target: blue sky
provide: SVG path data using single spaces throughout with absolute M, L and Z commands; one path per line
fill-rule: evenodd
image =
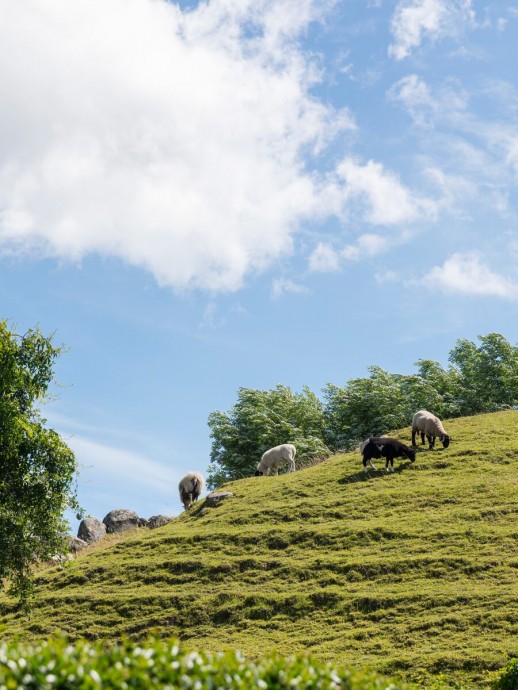
M 0 227 L 1 313 L 22 331 L 36 324 L 68 348 L 57 364 L 58 395 L 44 408 L 48 422 L 66 438 L 80 462 L 79 499 L 86 512 L 101 519 L 113 508 L 132 508 L 144 517 L 180 512 L 177 481 L 189 469 L 205 472 L 210 460 L 209 413 L 231 408 L 239 386 L 266 389 L 282 383 L 299 392 L 305 384 L 318 394 L 324 385 L 367 375 L 367 366 L 377 364 L 392 372 L 411 373 L 418 358 L 432 358 L 444 364 L 455 341 L 496 331 L 517 343 L 518 261 L 517 205 L 518 161 L 518 91 L 515 59 L 518 36 L 518 8 L 504 0 L 215 0 L 177 4 L 161 0 L 30 0 L 22 3 L 0 0 Z

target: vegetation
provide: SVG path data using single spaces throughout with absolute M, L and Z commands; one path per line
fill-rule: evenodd
M 518 658 L 510 661 L 502 670 L 495 674 L 495 678 L 491 686 L 491 690 L 516 690 L 518 687 Z
M 164 641 L 151 637 L 140 644 L 126 640 L 119 644 L 88 643 L 84 640 L 72 645 L 66 639 L 58 639 L 34 646 L 14 644 L 0 646 L 0 687 L 36 690 L 50 690 L 64 688 L 68 690 L 94 690 L 100 687 L 106 690 L 164 688 L 221 688 L 227 690 L 261 688 L 273 690 L 403 690 L 407 687 L 379 677 L 375 674 L 336 669 L 301 656 L 284 658 L 277 655 L 270 655 L 256 663 L 247 660 L 238 652 L 213 655 L 205 653 L 185 652 L 175 640 Z
M 7 322 L 2 321 L 0 327 L 0 582 L 10 581 L 12 591 L 26 605 L 32 588 L 32 569 L 35 562 L 47 559 L 66 550 L 65 536 L 68 526 L 62 517 L 65 507 L 78 508 L 73 487 L 76 465 L 73 453 L 54 431 L 45 427 L 46 420 L 41 417 L 38 407 L 46 398 L 48 389 L 53 379 L 53 363 L 62 350 L 57 347 L 36 328 L 20 336 L 9 330 Z
M 318 465 L 277 477 L 251 477 L 225 485 L 234 496 L 214 509 L 206 508 L 203 501 L 162 528 L 110 536 L 80 553 L 72 563 L 39 572 L 37 580 L 38 598 L 29 619 L 20 612 L 16 602 L 3 595 L 0 600 L 3 639 L 39 640 L 62 630 L 70 639 L 119 640 L 125 636 L 142 640 L 151 630 L 164 637 L 179 637 L 188 650 L 202 649 L 212 653 L 238 649 L 253 661 L 273 652 L 285 655 L 304 653 L 332 666 L 365 669 L 424 687 L 488 688 L 490 674 L 518 655 L 518 559 L 516 554 L 518 501 L 518 411 L 508 411 L 447 421 L 447 429 L 453 439 L 449 448 L 429 451 L 420 448 L 414 465 L 402 460 L 395 473 L 371 472 L 364 476 L 358 451 L 337 455 Z M 403 441 L 410 441 L 410 428 L 394 434 Z
M 274 446 L 287 442 L 297 444 L 298 461 L 321 456 L 327 456 L 330 452 L 323 439 L 325 422 L 322 404 L 316 396 L 306 387 L 301 394 L 295 394 L 286 386 L 278 385 L 274 390 L 264 391 L 242 388 L 238 392 L 238 401 L 229 413 L 216 411 L 210 415 L 209 420 L 213 439 L 211 457 L 212 463 L 209 468 L 208 477 L 208 484 L 213 487 L 230 480 L 253 475 L 263 452 Z
M 493 333 L 479 337 L 480 345 L 464 339 L 457 341 L 449 356 L 450 366 L 446 369 L 432 359 L 417 361 L 418 373 L 412 375 L 392 374 L 377 366 L 369 367 L 370 377 L 349 380 L 343 388 L 329 383 L 323 390 L 324 404 L 306 387 L 300 395 L 283 386 L 267 392 L 240 388 L 236 405 L 227 413 L 217 411 L 211 414 L 208 422 L 213 440 L 208 482 L 211 487 L 218 486 L 223 482 L 251 475 L 263 451 L 280 443 L 290 442 L 297 446 L 299 463 L 313 457 L 325 455 L 328 448 L 334 452 L 351 449 L 361 440 L 410 424 L 414 411 L 426 408 L 443 419 L 505 409 L 518 405 L 518 346 L 513 346 L 501 335 Z

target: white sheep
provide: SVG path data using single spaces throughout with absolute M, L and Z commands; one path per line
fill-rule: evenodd
M 200 473 L 192 471 L 183 476 L 179 483 L 179 491 L 180 499 L 183 504 L 185 510 L 188 510 L 191 506 L 199 497 L 205 487 L 205 482 L 204 478 Z
M 264 452 L 255 472 L 255 476 L 259 476 L 272 473 L 277 475 L 279 467 L 288 466 L 288 472 L 292 472 L 296 470 L 295 463 L 296 449 L 294 445 L 290 444 L 281 444 Z
M 444 448 L 448 448 L 451 438 L 446 432 L 439 418 L 425 410 L 420 410 L 414 414 L 412 422 L 412 445 L 416 447 L 416 434 L 419 433 L 423 444 L 425 443 L 425 434 L 429 444 L 429 450 L 433 449 L 436 437 L 438 437 Z

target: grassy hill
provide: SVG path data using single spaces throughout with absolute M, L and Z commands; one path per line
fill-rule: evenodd
M 38 577 L 38 601 L 30 618 L 25 617 L 8 597 L 0 597 L 3 637 L 32 640 L 64 631 L 72 637 L 116 639 L 124 635 L 143 636 L 150 630 L 179 637 L 194 648 L 212 651 L 237 648 L 253 659 L 274 649 L 283 654 L 304 652 L 337 665 L 352 665 L 418 682 L 430 688 L 432 675 L 469 688 L 486 687 L 487 671 L 504 665 L 510 656 L 518 656 L 518 410 L 449 421 L 445 426 L 453 438 L 450 448 L 419 452 L 414 465 L 396 461 L 396 473 L 372 472 L 364 477 L 359 452 L 333 456 L 323 463 L 289 475 L 243 479 L 224 487 L 235 495 L 216 508 L 203 510 L 204 501 L 163 528 L 116 535 L 87 549 L 65 568 L 49 568 Z M 394 435 L 409 444 L 408 428 Z

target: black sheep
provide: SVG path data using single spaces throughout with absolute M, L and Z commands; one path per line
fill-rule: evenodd
M 415 462 L 415 451 L 398 440 L 387 437 L 371 437 L 361 444 L 360 449 L 362 454 L 364 471 L 367 472 L 367 462 L 374 469 L 376 469 L 372 462 L 372 458 L 386 458 L 386 471 L 394 471 L 393 463 L 395 457 L 407 457 L 411 462 Z

